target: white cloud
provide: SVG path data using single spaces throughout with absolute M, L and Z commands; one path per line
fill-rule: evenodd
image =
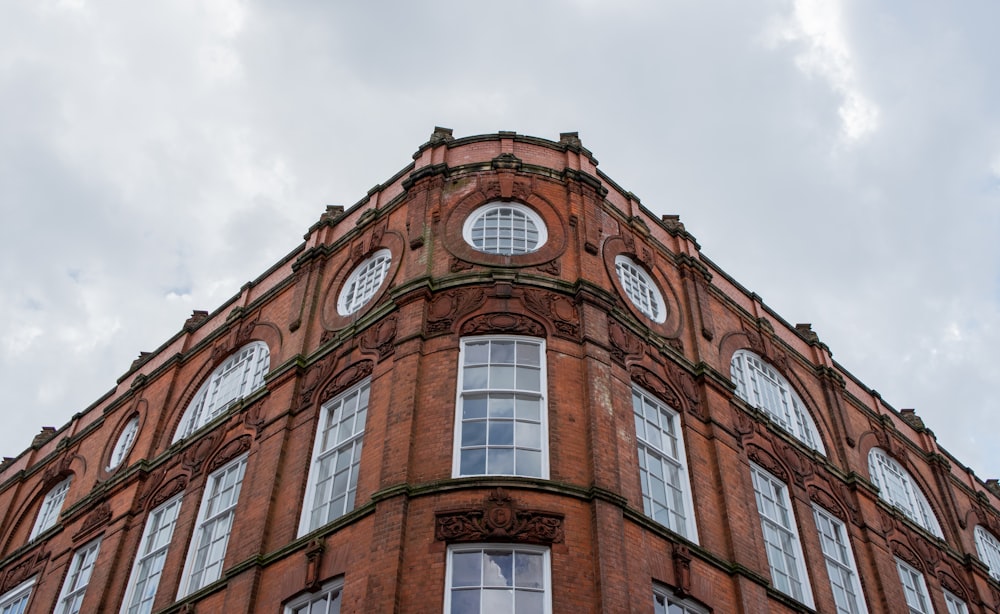
M 771 20 L 765 37 L 771 45 L 793 45 L 797 50 L 794 63 L 806 76 L 822 78 L 841 98 L 838 112 L 841 122 L 841 135 L 848 144 L 859 141 L 878 129 L 880 111 L 877 105 L 862 91 L 856 75 L 856 62 L 847 38 L 842 16 L 843 9 L 842 2 L 835 0 L 793 0 L 790 15 L 784 15 Z

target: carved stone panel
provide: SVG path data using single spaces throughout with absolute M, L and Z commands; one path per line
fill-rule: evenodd
M 425 327 L 426 334 L 431 335 L 446 333 L 451 331 L 455 321 L 479 307 L 485 302 L 486 294 L 482 288 L 464 288 L 447 291 L 437 294 L 428 305 Z
M 490 333 L 503 333 L 520 334 L 539 337 L 544 337 L 546 332 L 544 327 L 536 321 L 521 315 L 508 313 L 491 313 L 474 317 L 464 323 L 461 328 L 460 335 L 466 335 Z
M 561 543 L 564 539 L 564 515 L 545 511 L 521 509 L 520 505 L 501 488 L 497 488 L 488 495 L 481 506 L 436 512 L 435 536 L 437 540 L 449 542 L 470 542 L 497 541 L 545 544 Z
M 535 289 L 526 289 L 523 294 L 523 302 L 531 311 L 550 320 L 557 336 L 578 340 L 580 333 L 580 316 L 574 302 L 568 297 L 548 291 Z
M 396 315 L 394 314 L 385 318 L 365 331 L 361 338 L 360 343 L 362 350 L 378 352 L 379 361 L 394 353 L 398 319 Z

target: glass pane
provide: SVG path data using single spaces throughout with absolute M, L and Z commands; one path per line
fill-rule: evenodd
M 482 565 L 482 561 L 483 557 L 480 551 L 472 552 L 455 552 L 452 556 L 452 586 L 458 587 L 473 586 L 480 586 Z
M 517 591 L 515 597 L 515 605 L 517 614 L 542 614 L 544 611 L 544 593 L 532 591 Z
M 536 451 L 516 450 L 517 473 L 518 475 L 534 477 L 541 477 L 541 453 Z
M 478 343 L 467 343 L 465 346 L 465 365 L 478 364 L 484 364 L 488 363 L 489 355 L 489 342 L 480 342 Z
M 514 364 L 514 359 L 515 341 L 496 340 L 492 342 L 491 361 L 492 364 Z
M 521 342 L 517 344 L 516 353 L 516 362 L 520 365 L 524 365 L 539 366 L 539 356 L 540 346 L 534 343 L 529 343 Z
M 466 367 L 463 371 L 463 389 L 470 390 L 487 389 L 488 367 Z
M 486 417 L 487 413 L 487 407 L 488 397 L 479 395 L 473 396 L 463 396 L 462 406 L 463 410 L 463 419 L 480 418 Z
M 493 421 L 489 425 L 489 445 L 493 446 L 498 445 L 503 445 L 512 446 L 514 442 L 514 433 L 513 422 L 506 421 L 498 422 Z
M 480 610 L 480 594 L 479 590 L 456 590 L 451 592 L 451 614 L 479 614 Z
M 490 409 L 489 413 L 490 417 L 508 417 L 514 417 L 515 396 L 511 394 L 507 395 L 499 394 L 494 394 L 490 396 Z
M 486 421 L 478 421 L 476 422 L 467 422 L 462 425 L 462 447 L 486 445 Z
M 464 450 L 461 452 L 460 475 L 480 475 L 486 473 L 486 453 L 485 449 L 473 449 L 471 450 Z
M 509 475 L 514 474 L 514 458 L 512 449 L 490 449 L 488 452 L 488 463 L 489 473 L 496 474 L 504 474 Z
M 544 557 L 541 553 L 519 552 L 515 552 L 515 576 L 516 586 L 520 588 L 543 588 L 544 575 L 543 570 Z

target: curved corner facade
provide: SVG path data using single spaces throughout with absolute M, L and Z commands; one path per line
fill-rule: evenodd
M 709 260 L 676 216 L 657 218 L 604 174 L 574 132 L 552 141 L 504 132 L 460 139 L 438 128 L 409 165 L 348 210 L 329 206 L 298 248 L 214 312 L 195 312 L 178 334 L 136 362 L 113 391 L 58 430 L 47 429 L 0 471 L 0 610 L 15 612 L 310 612 L 647 612 L 1000 612 L 1000 517 L 996 481 L 982 482 L 945 450 L 912 410 L 897 411 L 841 367 L 807 324 L 791 326 Z

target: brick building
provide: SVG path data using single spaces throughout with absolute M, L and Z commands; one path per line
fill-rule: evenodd
M 945 450 L 911 410 L 896 411 L 839 365 L 808 325 L 790 325 L 708 259 L 675 215 L 658 219 L 604 174 L 573 132 L 556 142 L 508 133 L 456 139 L 438 128 L 406 167 L 348 210 L 329 206 L 300 246 L 212 313 L 196 311 L 173 338 L 136 361 L 113 390 L 59 429 L 45 429 L 19 457 L 3 461 L 0 479 L 0 614 L 27 612 L 665 612 L 675 613 L 844 612 L 1000 612 L 1000 501 L 995 481 L 982 482 Z

